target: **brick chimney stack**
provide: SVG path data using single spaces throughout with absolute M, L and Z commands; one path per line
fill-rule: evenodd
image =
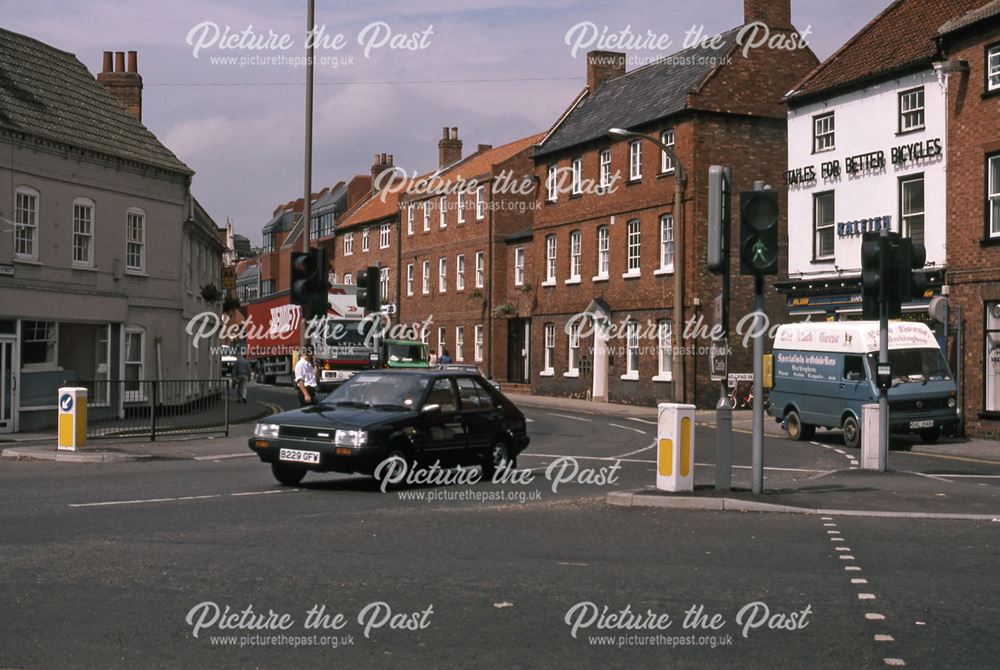
M 458 127 L 443 127 L 442 138 L 438 143 L 439 151 L 439 168 L 443 168 L 462 159 L 462 150 L 463 144 L 458 135 Z
M 745 24 L 750 24 L 756 22 L 761 22 L 770 27 L 788 29 L 792 29 L 791 12 L 791 0 L 744 0 L 745 18 Z
M 126 111 L 141 122 L 142 118 L 142 79 L 138 72 L 136 51 L 129 51 L 127 65 L 125 52 L 118 52 L 104 51 L 103 56 L 103 71 L 97 75 L 97 81 L 103 85 L 106 91 L 116 98 Z
M 379 190 L 379 186 L 386 186 L 391 180 L 385 177 L 380 185 L 377 178 L 383 173 L 394 169 L 393 156 L 390 154 L 382 153 L 374 155 L 373 163 L 371 167 L 371 173 L 372 183 L 371 187 L 373 191 Z
M 592 51 L 587 53 L 587 86 L 590 93 L 594 92 L 606 81 L 626 73 L 626 57 L 624 53 L 605 51 Z

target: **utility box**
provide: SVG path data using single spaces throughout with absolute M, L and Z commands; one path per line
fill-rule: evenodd
M 73 451 L 86 446 L 87 424 L 87 402 L 88 392 L 86 388 L 78 387 L 63 387 L 58 389 L 58 449 Z
M 866 404 L 862 406 L 861 429 L 861 468 L 865 470 L 879 470 L 879 436 L 880 428 L 878 404 Z
M 692 405 L 670 404 L 665 403 L 658 405 L 657 459 L 657 470 L 656 485 L 657 489 L 671 492 L 694 491 L 694 436 L 696 407 Z

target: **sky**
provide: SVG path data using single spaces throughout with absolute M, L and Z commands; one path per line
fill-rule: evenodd
M 356 0 L 352 2 L 316 0 L 316 24 L 323 27 L 328 41 L 317 45 L 315 74 L 313 191 L 369 171 L 374 153 L 394 154 L 396 165 L 413 174 L 437 168 L 437 144 L 443 126 L 457 126 L 467 155 L 481 143 L 497 146 L 549 128 L 585 84 L 586 51 L 601 47 L 599 36 L 627 30 L 644 40 L 629 47 L 629 67 L 679 50 L 692 27 L 712 35 L 743 24 L 743 0 L 629 0 L 572 2 L 568 0 Z M 75 54 L 95 74 L 101 70 L 103 51 L 138 51 L 139 72 L 143 77 L 143 123 L 196 172 L 193 193 L 221 226 L 230 217 L 237 231 L 257 245 L 275 207 L 303 195 L 305 68 L 298 62 L 305 50 L 307 0 L 87 0 L 35 0 L 31 3 L 0 0 L 0 25 Z M 889 0 L 793 0 L 793 22 L 801 32 L 810 27 L 809 45 L 824 60 L 888 4 Z

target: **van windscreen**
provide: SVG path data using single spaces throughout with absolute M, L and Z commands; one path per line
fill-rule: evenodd
M 889 350 L 889 359 L 894 385 L 899 383 L 951 380 L 951 372 L 940 350 L 936 349 L 911 349 L 907 350 Z M 870 365 L 873 370 L 877 367 L 878 359 L 878 352 L 869 353 Z

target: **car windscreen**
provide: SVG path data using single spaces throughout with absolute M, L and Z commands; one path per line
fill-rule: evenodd
M 326 323 L 326 344 L 333 346 L 359 346 L 364 345 L 368 332 L 372 326 L 371 321 L 335 319 L 328 319 Z
M 392 410 L 408 410 L 415 409 L 427 388 L 428 378 L 420 376 L 395 375 L 374 373 L 363 373 L 355 376 L 341 385 L 324 399 L 323 404 L 338 406 Z
M 390 343 L 387 346 L 387 359 L 389 362 L 410 363 L 422 361 L 426 360 L 423 354 L 423 345 L 414 345 Z
M 929 381 L 951 380 L 951 373 L 941 351 L 937 349 L 910 349 L 908 350 L 889 350 L 889 360 L 894 384 L 903 383 L 921 383 Z M 878 361 L 878 353 L 869 353 L 871 370 L 876 370 Z

